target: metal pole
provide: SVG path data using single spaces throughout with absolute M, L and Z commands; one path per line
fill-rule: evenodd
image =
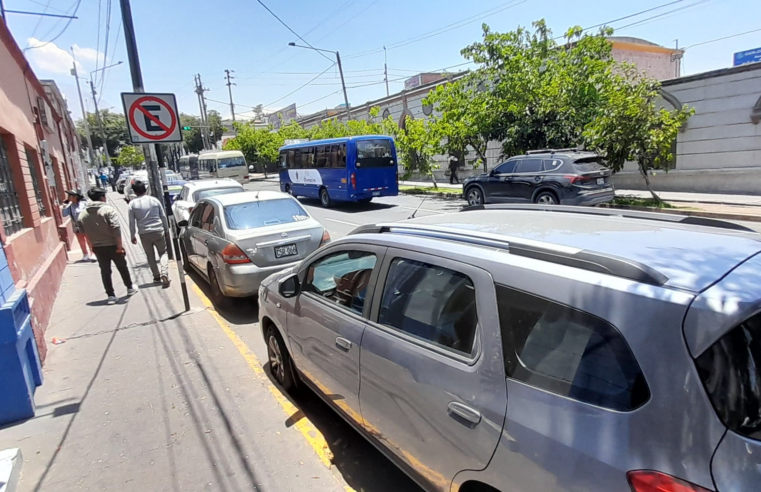
M 194 76 L 195 87 L 195 91 L 198 97 L 199 109 L 200 116 L 201 122 L 202 127 L 206 124 L 203 119 L 203 103 L 201 98 L 203 91 L 200 81 L 200 73 Z M 202 143 L 204 150 L 209 150 L 208 142 L 205 131 L 201 128 L 200 132 L 201 132 Z
M 144 92 L 144 90 L 134 27 L 129 0 L 120 0 L 120 3 L 125 41 L 128 56 L 133 87 L 134 92 Z M 151 181 L 152 195 L 158 198 L 164 196 L 158 169 L 158 161 L 160 158 L 163 163 L 160 146 L 156 143 L 154 149 L 156 156 L 156 160 L 151 158 L 150 145 L 144 145 L 144 153 L 149 166 Z M 180 269 L 179 273 L 181 280 L 182 292 L 185 303 L 186 309 L 189 309 L 188 293 L 184 279 L 184 273 Z M 167 245 L 170 251 L 172 247 L 171 230 L 166 230 L 166 237 Z M 171 206 L 168 212 L 171 215 Z
M 0 0 L 0 15 L 3 19 L 5 22 L 6 18 L 5 9 L 4 7 L 3 0 Z M 7 20 L 6 22 L 6 27 L 7 25 Z
M 88 146 L 88 152 L 90 159 L 90 164 L 94 165 L 95 160 L 93 147 L 87 114 L 84 104 L 79 79 L 76 68 L 76 63 L 74 60 L 73 65 L 71 73 L 75 77 L 83 119 L 83 124 L 86 134 Z M 73 55 L 73 48 L 72 53 Z
M 227 84 L 229 93 L 230 103 L 230 108 L 231 112 L 232 122 L 235 123 L 235 116 L 233 98 L 232 94 L 231 87 L 233 84 L 231 81 L 231 74 L 230 76 L 231 71 L 227 69 L 224 71 L 226 72 Z
M 345 103 L 347 116 L 348 120 L 351 120 L 351 116 L 350 111 L 348 99 L 346 86 L 345 84 L 341 61 L 340 56 L 338 51 L 335 52 L 340 75 Z
M 93 100 L 95 110 L 96 120 L 99 126 L 104 151 L 106 158 L 107 167 L 111 167 L 111 162 L 106 140 L 106 136 L 103 123 L 99 113 L 97 102 L 96 93 L 92 79 L 91 78 L 90 84 Z
M 387 95 L 388 98 L 390 94 L 389 91 L 388 79 L 387 64 L 387 55 L 386 48 L 385 46 L 383 47 L 384 51 L 384 77 Z

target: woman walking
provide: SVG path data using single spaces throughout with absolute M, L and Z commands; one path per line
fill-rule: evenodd
M 87 207 L 87 202 L 85 198 L 79 191 L 69 189 L 66 193 L 68 197 L 67 204 L 63 210 L 63 217 L 71 216 L 72 220 L 72 225 L 83 255 L 82 261 L 96 261 L 92 255 L 92 248 L 86 235 L 82 230 L 78 219 L 80 214 Z

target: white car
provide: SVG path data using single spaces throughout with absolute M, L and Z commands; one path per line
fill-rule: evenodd
M 147 190 L 146 189 L 147 194 L 150 194 L 150 190 L 149 179 L 148 171 L 144 170 L 138 170 L 129 176 L 127 183 L 124 189 L 124 193 L 125 199 L 128 202 L 137 197 L 133 190 L 132 186 L 134 182 L 139 180 L 146 184 Z
M 223 179 L 215 179 L 197 180 L 186 183 L 180 193 L 176 197 L 172 205 L 172 211 L 174 215 L 176 223 L 189 219 L 190 214 L 198 201 L 204 198 L 220 195 L 245 191 L 242 185 L 234 179 Z

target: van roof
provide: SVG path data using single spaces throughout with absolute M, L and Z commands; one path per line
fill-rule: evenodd
M 451 230 L 481 233 L 485 236 L 504 236 L 509 243 L 509 237 L 596 252 L 632 261 L 650 267 L 669 279 L 662 285 L 692 292 L 700 292 L 714 283 L 747 259 L 761 252 L 761 234 L 701 226 L 617 216 L 604 216 L 580 213 L 561 213 L 549 211 L 481 210 L 424 217 L 387 225 L 428 225 Z

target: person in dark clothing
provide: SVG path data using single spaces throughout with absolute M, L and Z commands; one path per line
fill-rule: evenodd
M 460 181 L 457 175 L 457 170 L 459 166 L 459 162 L 457 156 L 450 156 L 449 161 L 450 180 L 450 184 L 455 184 L 455 180 L 459 185 Z
M 121 230 L 116 210 L 105 202 L 107 191 L 103 188 L 93 188 L 87 193 L 92 201 L 79 215 L 79 223 L 90 241 L 94 253 L 98 261 L 101 272 L 102 281 L 106 291 L 108 304 L 113 304 L 117 301 L 111 277 L 111 263 L 113 262 L 120 274 L 126 288 L 128 296 L 136 295 L 138 288 L 132 282 L 129 270 L 126 261 L 126 254 L 122 242 Z

